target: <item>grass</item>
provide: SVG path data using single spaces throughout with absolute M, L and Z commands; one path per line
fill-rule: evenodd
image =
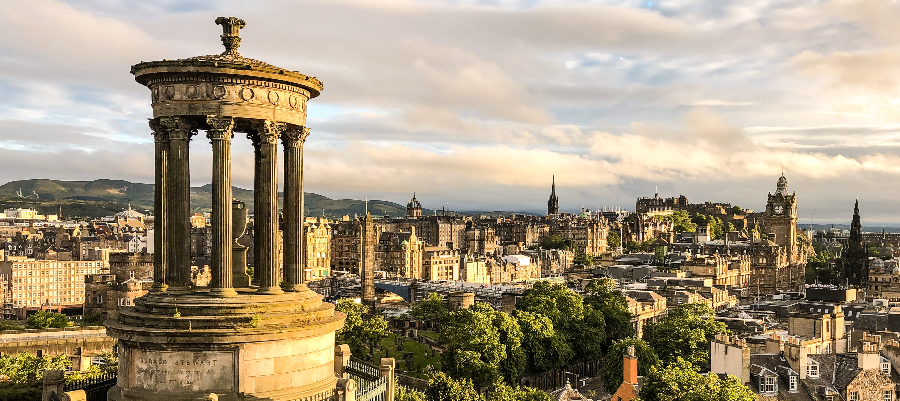
M 405 375 L 423 379 L 427 379 L 426 367 L 431 364 L 436 370 L 440 370 L 440 355 L 437 351 L 432 351 L 426 346 L 411 339 L 394 335 L 381 341 L 379 348 L 374 351 L 373 361 L 376 365 L 380 363 L 380 358 L 391 357 L 395 359 L 396 367 L 396 371 L 406 371 Z M 401 341 L 401 346 L 398 348 L 395 342 L 398 337 Z M 407 359 L 406 354 L 411 354 L 411 361 Z M 437 333 L 428 333 L 430 338 Z M 424 331 L 419 334 L 424 335 Z

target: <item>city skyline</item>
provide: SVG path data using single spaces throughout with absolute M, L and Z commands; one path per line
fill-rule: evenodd
M 107 178 L 152 183 L 152 140 L 145 119 L 150 115 L 147 94 L 134 81 L 126 66 L 145 60 L 218 53 L 216 28 L 194 22 L 237 13 L 253 24 L 242 33 L 249 56 L 319 77 L 327 88 L 309 109 L 311 134 L 306 147 L 306 190 L 334 198 L 385 199 L 404 205 L 414 191 L 430 209 L 449 203 L 454 210 L 543 210 L 554 174 L 562 212 L 615 204 L 630 209 L 640 196 L 686 196 L 692 201 L 727 202 L 760 211 L 783 169 L 798 199 L 800 223 L 816 222 L 849 223 L 854 199 L 859 197 L 864 226 L 899 223 L 893 200 L 900 192 L 886 185 L 898 177 L 896 79 L 890 73 L 900 61 L 897 42 L 889 29 L 900 13 L 897 5 L 884 2 L 758 2 L 751 4 L 610 1 L 585 4 L 570 2 L 484 2 L 396 1 L 372 3 L 350 1 L 243 4 L 236 2 L 123 3 L 38 1 L 6 4 L 2 26 L 0 79 L 0 156 L 6 161 L 0 181 L 33 178 L 80 180 Z M 252 188 L 252 153 L 248 139 L 234 138 L 235 186 Z M 209 183 L 209 144 L 200 137 L 192 142 L 193 185 Z M 284 32 L 286 26 L 295 26 L 305 40 L 268 41 Z

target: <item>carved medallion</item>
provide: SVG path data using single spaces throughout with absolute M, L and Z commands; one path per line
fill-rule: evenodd
M 297 96 L 290 96 L 289 100 L 289 104 L 291 108 L 297 108 L 299 101 Z
M 174 86 L 170 85 L 166 85 L 164 89 L 164 97 L 169 100 L 173 99 L 175 94 L 175 90 Z
M 197 85 L 188 85 L 185 91 L 185 95 L 190 99 L 194 99 L 198 97 L 199 97 L 199 91 L 197 87 Z
M 212 96 L 217 99 L 222 99 L 226 97 L 227 93 L 227 88 L 223 85 L 217 85 L 212 88 Z
M 254 93 L 253 89 L 245 87 L 240 89 L 239 96 L 245 101 L 249 101 L 253 99 L 255 94 Z
M 278 93 L 278 92 L 270 90 L 268 93 L 268 99 L 270 103 L 274 105 L 278 105 L 279 103 L 280 97 Z

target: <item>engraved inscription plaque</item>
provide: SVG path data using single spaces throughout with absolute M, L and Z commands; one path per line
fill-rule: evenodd
M 213 352 L 155 351 L 133 350 L 134 386 L 152 390 L 175 391 L 234 391 L 234 371 L 233 352 Z

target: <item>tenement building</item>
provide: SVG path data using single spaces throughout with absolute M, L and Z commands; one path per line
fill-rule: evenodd
M 44 309 L 57 309 L 74 308 L 79 310 L 83 307 L 84 299 L 84 275 L 96 274 L 107 268 L 107 263 L 102 261 L 79 261 L 39 260 L 30 259 L 18 260 L 13 259 L 0 262 L 0 274 L 5 280 L 7 284 L 6 293 L 14 308 L 20 316 L 24 316 L 27 310 Z
M 334 332 L 343 326 L 344 315 L 305 286 L 303 248 L 303 147 L 310 130 L 305 126 L 307 101 L 319 95 L 323 87 L 318 79 L 242 56 L 238 50 L 243 19 L 220 17 L 215 22 L 222 27 L 223 53 L 182 59 L 142 62 L 131 67 L 136 81 L 149 89 L 153 114 L 150 125 L 155 141 L 155 228 L 153 282 L 147 294 L 133 300 L 133 306 L 120 307 L 117 318 L 107 321 L 107 334 L 118 340 L 119 370 L 117 384 L 108 392 L 108 400 L 264 399 L 269 400 L 323 400 L 333 397 L 338 380 L 334 373 Z M 212 199 L 209 286 L 201 286 L 191 283 L 190 242 L 190 154 L 212 148 Z M 231 140 L 235 133 L 246 134 L 254 147 L 254 200 L 253 255 L 257 285 L 248 284 L 242 261 L 233 261 L 239 253 L 234 241 L 244 232 L 243 217 L 234 218 L 232 195 Z M 284 183 L 283 223 L 279 226 L 278 167 L 279 151 L 283 151 Z M 283 231 L 283 259 L 278 259 L 279 229 Z M 205 131 L 206 141 L 191 141 L 201 131 Z

